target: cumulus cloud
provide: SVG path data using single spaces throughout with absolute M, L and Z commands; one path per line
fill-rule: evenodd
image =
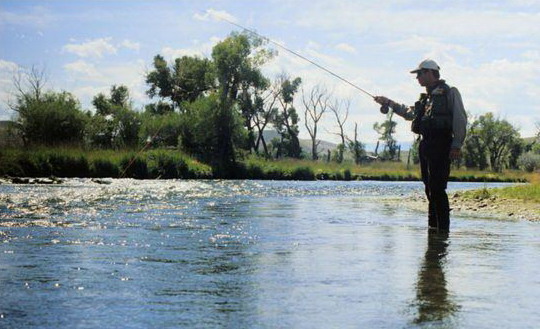
M 354 54 L 357 52 L 356 48 L 351 45 L 347 43 L 340 43 L 335 46 L 336 50 L 337 49 L 345 52 Z
M 65 45 L 63 48 L 64 51 L 75 54 L 81 57 L 100 58 L 107 54 L 117 54 L 117 48 L 111 42 L 112 38 L 108 37 L 109 38 L 100 38 L 86 41 L 82 43 L 76 44 L 74 43 Z
M 55 15 L 48 9 L 42 6 L 33 6 L 28 8 L 24 12 L 18 13 L 19 12 L 8 11 L 0 8 L 0 26 L 5 25 L 9 25 L 26 26 L 36 28 L 44 28 L 48 26 L 57 19 L 56 18 Z
M 195 13 L 193 16 L 195 19 L 203 21 L 220 20 L 226 20 L 231 21 L 236 23 L 237 19 L 232 15 L 225 11 L 216 10 L 212 8 L 206 10 L 203 14 L 199 13 Z
M 8 120 L 14 113 L 9 109 L 7 105 L 11 97 L 11 92 L 14 74 L 20 69 L 19 65 L 13 62 L 7 61 L 0 58 L 0 120 Z
M 141 58 L 139 60 L 124 62 L 120 64 L 102 64 L 98 66 L 88 62 L 81 60 L 64 65 L 64 69 L 68 74 L 68 78 L 63 85 L 59 86 L 60 89 L 65 89 L 70 91 L 77 96 L 85 108 L 90 108 L 92 99 L 97 93 L 102 92 L 107 93 L 112 85 L 126 85 L 130 91 L 130 96 L 137 106 L 147 102 L 148 99 L 145 93 L 145 74 L 146 70 L 145 63 Z
M 94 64 L 87 62 L 83 60 L 78 60 L 78 61 L 70 63 L 64 65 L 64 69 L 69 73 L 74 74 L 82 78 L 87 79 L 98 80 L 102 78 L 102 75 L 99 73 Z
M 13 72 L 19 69 L 19 67 L 16 63 L 0 59 L 0 72 L 4 73 L 5 72 Z
M 222 40 L 218 37 L 213 36 L 207 41 L 202 43 L 197 40 L 193 41 L 193 45 L 191 47 L 179 48 L 175 48 L 168 46 L 162 48 L 160 53 L 168 60 L 172 60 L 184 56 L 192 56 L 207 57 L 211 55 L 212 49 L 217 43 Z
M 127 39 L 124 39 L 120 44 L 120 46 L 125 48 L 137 51 L 141 50 L 140 49 L 140 43 L 131 41 Z

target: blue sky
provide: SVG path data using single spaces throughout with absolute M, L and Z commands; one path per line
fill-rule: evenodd
M 387 96 L 404 104 L 413 104 L 422 90 L 408 72 L 427 56 L 437 61 L 442 69 L 442 77 L 461 91 L 466 110 L 476 116 L 491 111 L 518 127 L 523 136 L 532 136 L 536 131 L 535 123 L 540 122 L 540 31 L 540 2 L 531 0 L 487 1 L 321 1 L 317 0 L 275 1 L 14 1 L 0 0 L 0 119 L 9 119 L 12 115 L 6 104 L 12 91 L 11 80 L 14 70 L 30 68 L 34 64 L 46 68 L 49 88 L 70 91 L 78 97 L 85 109 L 91 109 L 90 101 L 96 93 L 109 91 L 111 84 L 124 84 L 129 87 L 136 107 L 150 102 L 145 93 L 144 73 L 150 68 L 153 56 L 159 53 L 170 59 L 183 55 L 209 56 L 213 45 L 238 28 L 215 18 L 223 16 L 249 27 L 312 59 L 374 94 Z M 350 116 L 345 129 L 351 137 L 355 121 L 360 125 L 360 139 L 371 143 L 378 137 L 372 128 L 374 122 L 383 120 L 375 103 L 368 97 L 311 65 L 279 49 L 279 55 L 262 69 L 270 78 L 282 73 L 302 77 L 306 91 L 316 84 L 323 84 L 339 99 L 351 99 Z M 329 112 L 322 124 L 320 138 L 337 142 L 333 132 L 338 130 Z M 402 141 L 412 141 L 409 124 L 399 120 L 397 137 Z M 308 137 L 301 122 L 301 137 Z M 301 113 L 303 105 L 299 101 L 296 105 Z

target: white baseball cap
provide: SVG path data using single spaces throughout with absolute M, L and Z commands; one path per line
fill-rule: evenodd
M 439 65 L 433 60 L 429 59 L 425 59 L 417 66 L 419 67 L 409 72 L 412 73 L 416 73 L 424 69 L 434 70 L 439 71 L 440 69 Z

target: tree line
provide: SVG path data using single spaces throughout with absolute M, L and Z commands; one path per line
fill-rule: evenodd
M 30 72 L 13 77 L 16 94 L 9 107 L 16 112 L 14 129 L 26 146 L 41 145 L 81 145 L 87 147 L 109 149 L 151 147 L 175 147 L 204 162 L 211 164 L 222 178 L 234 170 L 238 159 L 249 153 L 254 153 L 267 158 L 297 158 L 306 157 L 300 146 L 299 136 L 302 110 L 304 125 L 311 139 L 311 157 L 314 161 L 320 158 L 318 133 L 322 116 L 333 114 L 340 143 L 331 158 L 339 163 L 343 162 L 346 154 L 357 164 L 366 159 L 365 145 L 358 140 L 357 122 L 352 139 L 345 133 L 344 127 L 349 115 L 350 101 L 335 98 L 321 84 L 305 91 L 301 79 L 282 74 L 272 80 L 264 75 L 260 68 L 276 55 L 262 39 L 241 33 L 234 33 L 214 46 L 210 57 L 182 56 L 169 63 L 159 54 L 154 57 L 151 70 L 146 73 L 147 93 L 153 102 L 136 111 L 130 99 L 128 87 L 121 85 L 112 85 L 108 94 L 99 93 L 91 100 L 95 111 L 84 111 L 76 98 L 69 92 L 45 91 L 44 85 L 46 81 L 43 71 L 33 68 Z M 505 168 L 532 167 L 534 171 L 540 162 L 540 147 L 536 144 L 525 144 L 513 125 L 488 113 L 471 121 L 462 159 L 458 165 L 499 171 Z M 383 148 L 378 158 L 384 160 L 398 160 L 400 147 L 393 136 L 397 123 L 390 117 L 373 127 L 380 136 Z M 277 138 L 267 141 L 264 132 L 272 126 L 277 132 Z M 296 103 L 301 103 L 302 108 L 295 108 Z

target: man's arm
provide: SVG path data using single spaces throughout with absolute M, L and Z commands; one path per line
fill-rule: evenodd
M 394 112 L 395 113 L 401 116 L 406 120 L 411 121 L 414 119 L 414 113 L 413 108 L 402 104 L 399 104 L 383 96 L 376 96 L 375 99 L 376 102 L 384 106 L 385 105 L 391 107 Z
M 451 148 L 456 149 L 461 149 L 466 135 L 467 117 L 462 100 L 461 96 L 458 90 L 454 87 L 449 90 L 449 105 L 451 110 L 453 114 L 453 138 Z

